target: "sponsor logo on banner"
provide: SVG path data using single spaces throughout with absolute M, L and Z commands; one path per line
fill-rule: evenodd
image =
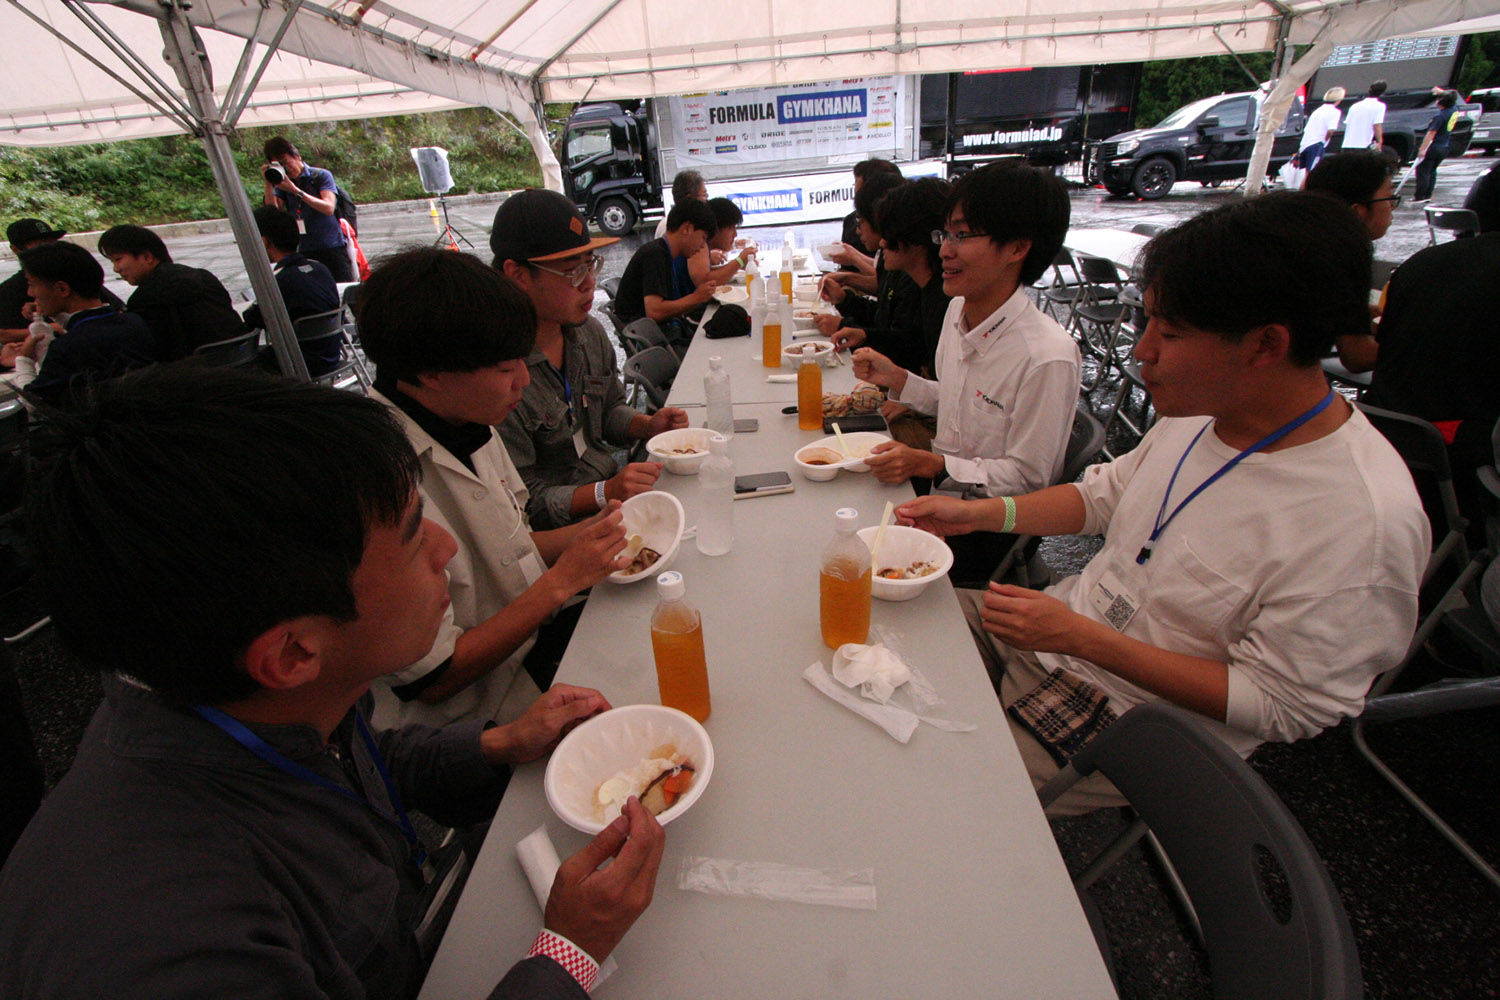
M 731 193 L 727 196 L 732 200 L 744 215 L 749 215 L 802 210 L 803 204 L 801 189 L 787 189 L 774 191 L 738 193 Z
M 855 118 L 863 118 L 866 113 L 866 90 L 860 89 L 782 96 L 776 103 L 776 120 L 783 124 Z
M 964 147 L 1058 141 L 1063 138 L 1063 131 L 1060 127 L 1050 126 L 1041 128 L 1027 128 L 1015 130 L 986 132 L 964 135 L 961 142 Z
M 737 144 L 730 144 L 726 145 L 720 145 L 715 147 L 715 153 L 720 154 L 735 153 L 738 148 Z
M 813 205 L 820 205 L 835 202 L 851 201 L 854 196 L 854 190 L 852 186 L 842 187 L 843 188 L 816 190 L 809 193 L 808 202 Z

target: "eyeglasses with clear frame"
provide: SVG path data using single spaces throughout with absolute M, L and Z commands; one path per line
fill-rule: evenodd
M 1400 207 L 1404 197 L 1400 195 L 1394 195 L 1385 197 L 1369 199 L 1360 203 L 1370 205 L 1382 202 L 1390 202 L 1393 210 Z
M 555 269 L 534 261 L 530 262 L 533 267 L 546 272 L 566 278 L 573 287 L 578 287 L 589 277 L 598 273 L 602 268 L 604 261 L 601 255 L 590 253 L 587 258 L 576 265 L 565 270 Z
M 931 232 L 932 244 L 941 246 L 945 243 L 951 243 L 960 248 L 965 241 L 979 237 L 988 237 L 987 233 L 974 231 L 962 233 L 954 233 L 939 229 Z

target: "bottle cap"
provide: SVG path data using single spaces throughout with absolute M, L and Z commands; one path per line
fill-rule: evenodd
M 728 456 L 729 440 L 721 434 L 716 434 L 710 438 L 709 447 L 711 455 L 720 456 Z
M 657 579 L 659 597 L 664 600 L 677 600 L 685 597 L 685 586 L 682 574 L 677 571 L 666 571 L 659 575 Z
M 852 531 L 856 526 L 858 515 L 857 509 L 851 508 L 841 508 L 835 511 L 836 525 L 837 529 L 842 532 Z
M 709 369 L 718 369 L 722 368 L 722 358 L 718 356 L 711 356 L 709 359 Z

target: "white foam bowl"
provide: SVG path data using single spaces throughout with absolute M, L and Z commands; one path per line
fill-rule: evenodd
M 843 250 L 843 243 L 831 243 L 829 244 L 819 245 L 816 249 L 820 257 L 826 261 L 832 262 L 831 259 L 832 255 L 839 253 Z
M 803 248 L 801 249 L 795 249 L 792 253 L 792 259 L 794 266 L 801 266 L 806 264 L 809 258 L 810 250 Z
M 819 308 L 814 303 L 802 303 L 794 306 L 793 313 L 794 328 L 798 331 L 808 331 L 816 328 L 816 318 L 820 315 L 833 315 L 827 311 Z
M 688 427 L 667 431 L 650 438 L 647 442 L 648 454 L 653 460 L 664 464 L 668 472 L 678 475 L 695 475 L 708 456 L 711 441 L 722 436 L 705 428 Z M 689 455 L 672 454 L 674 448 L 694 448 L 697 453 Z
M 713 297 L 721 304 L 735 304 L 747 302 L 749 297 L 747 289 L 743 286 L 723 285 L 715 292 Z
M 628 584 L 656 575 L 668 569 L 678 553 L 685 524 L 685 514 L 680 502 L 674 495 L 661 491 L 648 491 L 627 499 L 622 505 L 621 510 L 626 536 L 640 535 L 643 548 L 649 548 L 661 554 L 661 559 L 639 572 L 630 575 L 618 570 L 605 578 L 613 583 Z
M 819 285 L 814 282 L 803 282 L 794 284 L 793 289 L 793 296 L 794 304 L 807 304 L 819 302 L 818 291 Z
M 793 342 L 782 349 L 782 366 L 796 369 L 806 360 L 813 360 L 824 366 L 830 365 L 834 351 L 834 346 L 831 341 L 811 340 Z
M 896 567 L 905 568 L 916 562 L 927 562 L 936 565 L 936 571 L 926 576 L 900 580 L 882 578 L 877 574 L 872 575 L 872 596 L 887 601 L 906 601 L 915 598 L 930 584 L 947 573 L 954 561 L 953 552 L 943 540 L 925 531 L 916 528 L 890 524 L 886 528 L 875 570 Z M 873 546 L 879 525 L 858 530 L 857 535 L 867 548 Z
M 794 461 L 804 478 L 817 482 L 829 481 L 836 477 L 842 466 L 842 461 L 833 461 L 828 464 L 820 465 L 809 464 L 804 458 L 812 456 L 816 453 L 825 453 L 825 457 L 835 457 L 840 454 L 836 446 L 828 446 L 820 443 L 799 448 L 794 454 Z
M 838 467 L 854 472 L 868 472 L 869 468 L 862 458 L 875 446 L 892 440 L 889 435 L 879 432 L 861 431 L 844 433 L 843 437 L 848 449 L 855 457 L 848 458 L 841 462 Z M 838 438 L 835 434 L 820 439 L 805 447 L 809 448 L 819 446 L 825 447 L 837 452 L 841 452 Z
M 552 753 L 545 772 L 544 789 L 548 803 L 559 818 L 572 827 L 593 836 L 606 826 L 594 811 L 598 786 L 622 770 L 636 766 L 661 745 L 671 743 L 693 764 L 696 773 L 691 786 L 674 805 L 656 818 L 663 826 L 682 816 L 696 803 L 709 785 L 714 767 L 714 749 L 704 726 L 679 710 L 658 705 L 640 704 L 618 707 L 586 721 L 566 736 Z

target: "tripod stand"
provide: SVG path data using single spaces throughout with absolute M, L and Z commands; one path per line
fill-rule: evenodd
M 434 242 L 434 246 L 445 245 L 456 251 L 459 249 L 458 240 L 466 246 L 473 250 L 473 244 L 460 232 L 452 226 L 449 217 L 444 193 L 439 193 L 438 200 L 441 207 L 442 228 Z M 437 227 L 438 209 L 433 207 L 432 214 L 435 228 Z

